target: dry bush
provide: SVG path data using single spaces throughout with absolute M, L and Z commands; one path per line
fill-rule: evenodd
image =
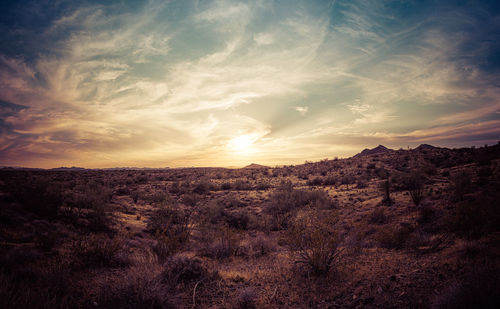
M 198 249 L 198 254 L 215 259 L 224 259 L 233 256 L 237 255 L 240 249 L 240 236 L 233 230 L 226 226 L 221 227 L 216 230 L 208 230 L 206 229 L 202 231 L 203 235 L 201 242 L 202 242 L 202 246 Z
M 371 223 L 378 224 L 383 224 L 387 223 L 387 216 L 386 216 L 384 208 L 378 208 L 372 212 L 369 218 L 369 222 Z
M 220 201 L 212 201 L 203 207 L 201 207 L 198 211 L 197 221 L 199 225 L 205 226 L 210 225 L 216 226 L 219 225 L 227 225 L 232 228 L 242 230 L 246 230 L 249 228 L 250 218 L 249 214 L 244 210 L 240 210 L 232 211 L 226 210 L 223 204 L 222 205 L 223 201 L 219 200 Z
M 264 256 L 276 250 L 276 244 L 268 238 L 263 236 L 259 236 L 259 237 L 252 239 L 249 245 L 251 252 L 252 255 L 257 256 Z
M 203 195 L 208 193 L 211 191 L 216 190 L 216 187 L 211 181 L 204 179 L 194 184 L 194 186 L 192 190 L 192 192 L 196 194 Z
M 500 308 L 500 281 L 498 269 L 492 267 L 485 266 L 476 269 L 462 280 L 451 284 L 435 296 L 431 304 L 431 308 L 440 309 L 493 308 Z
M 320 177 L 315 177 L 315 178 L 308 180 L 307 183 L 308 186 L 321 186 L 323 183 L 323 179 Z
M 111 239 L 105 235 L 100 235 L 92 234 L 79 240 L 74 241 L 71 246 L 73 258 L 73 263 L 76 268 L 92 268 L 125 266 L 129 264 L 127 254 L 122 249 L 122 242 L 117 239 Z
M 164 205 L 153 212 L 148 220 L 147 227 L 148 231 L 153 234 L 158 243 L 154 246 L 154 250 L 158 257 L 162 262 L 167 257 L 179 251 L 188 243 L 190 235 L 190 219 L 192 211 L 182 209 L 177 205 Z
M 267 190 L 272 187 L 271 186 L 267 181 L 261 181 L 257 183 L 255 187 L 256 190 L 263 190 L 263 191 Z
M 265 208 L 265 212 L 271 216 L 270 228 L 274 230 L 279 230 L 287 228 L 291 219 L 295 216 L 296 211 L 301 208 L 308 206 L 318 209 L 330 209 L 334 207 L 334 205 L 327 192 L 320 190 L 311 191 L 294 189 L 291 182 L 285 182 L 280 185 L 275 192 L 271 194 L 269 201 Z
M 368 187 L 368 185 L 367 181 L 361 178 L 358 178 L 356 181 L 357 188 L 359 189 L 363 189 Z
M 110 218 L 107 213 L 107 206 L 112 197 L 112 190 L 100 183 L 96 182 L 90 182 L 75 186 L 71 195 L 67 197 L 66 206 L 66 216 L 76 222 L 77 219 L 83 216 L 86 220 L 87 228 L 94 232 L 103 231 L 108 231 L 109 229 Z
M 42 267 L 22 267 L 25 274 L 29 268 L 30 276 L 17 272 L 7 272 L 6 269 L 0 269 L 0 308 L 38 308 L 42 309 L 61 308 L 74 308 L 78 306 L 81 295 L 78 291 L 73 290 L 71 286 L 71 279 L 67 266 L 60 262 L 56 263 L 48 263 Z
M 435 216 L 435 209 L 429 204 L 425 203 L 421 205 L 419 209 L 419 214 L 417 220 L 417 221 L 419 224 L 423 224 L 431 222 Z
M 327 215 L 317 210 L 307 210 L 301 211 L 293 221 L 290 227 L 286 232 L 286 242 L 292 252 L 296 254 L 296 258 L 295 262 L 309 266 L 315 275 L 325 275 L 333 268 L 338 261 L 340 251 L 338 247 L 339 245 L 339 238 L 334 226 L 337 218 L 331 214 Z
M 403 179 L 403 181 L 405 188 L 409 193 L 415 206 L 419 206 L 421 201 L 424 197 L 424 188 L 425 178 L 422 173 L 418 172 L 412 172 L 412 173 Z
M 202 261 L 197 258 L 188 257 L 183 255 L 174 255 L 168 259 L 164 265 L 164 270 L 160 276 L 162 282 L 167 283 L 171 288 L 175 288 L 180 284 L 184 285 L 196 281 L 198 281 L 210 275 L 206 268 L 202 265 Z
M 477 239 L 491 232 L 498 231 L 500 228 L 500 212 L 497 207 L 499 195 L 500 194 L 491 192 L 485 194 L 481 197 L 477 199 L 463 201 L 456 204 L 454 214 L 450 217 L 448 225 L 451 231 L 461 237 L 468 239 Z
M 389 178 L 385 179 L 387 180 L 381 182 L 380 185 L 380 190 L 383 192 L 384 196 L 382 203 L 389 206 L 393 204 L 394 202 L 390 195 L 392 184 Z
M 401 249 L 405 248 L 407 242 L 415 228 L 410 225 L 403 225 L 398 227 L 387 227 L 383 229 L 378 232 L 377 239 L 381 246 L 385 248 L 392 249 Z
M 248 181 L 249 180 L 244 181 L 242 180 L 238 180 L 234 182 L 233 186 L 234 190 L 241 191 L 247 190 L 251 190 L 252 188 L 252 187 Z
M 469 172 L 465 171 L 462 171 L 454 173 L 450 176 L 450 180 L 451 200 L 454 201 L 463 201 L 465 194 L 470 192 L 472 188 L 471 176 Z
M 256 293 L 255 289 L 254 289 L 250 287 L 246 287 L 241 290 L 238 295 L 238 307 L 242 309 L 251 309 L 256 308 L 257 293 Z
M 58 215 L 59 210 L 63 203 L 62 190 L 62 184 L 54 181 L 48 176 L 43 177 L 29 177 L 26 179 L 17 179 L 9 184 L 11 187 L 6 188 L 15 202 L 17 202 L 22 205 L 24 209 L 39 216 L 49 218 L 54 218 Z
M 163 309 L 178 308 L 178 301 L 169 288 L 161 282 L 160 269 L 154 265 L 145 265 L 143 266 L 133 267 L 117 274 L 112 277 L 105 277 L 104 280 L 97 282 L 98 292 L 93 303 L 89 303 L 86 307 L 112 308 L 139 309 Z

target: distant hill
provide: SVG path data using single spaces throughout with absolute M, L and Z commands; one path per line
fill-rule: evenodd
M 430 150 L 439 149 L 439 147 L 437 147 L 427 144 L 423 144 L 419 145 L 416 149 L 415 147 L 415 150 Z
M 52 171 L 76 171 L 85 170 L 85 168 L 78 167 L 74 167 L 75 166 L 71 167 L 61 167 L 49 169 Z
M 242 168 L 245 169 L 265 169 L 263 168 L 267 169 L 270 167 L 262 165 L 261 165 L 253 163 L 249 165 L 248 165 Z
M 378 145 L 378 146 L 372 149 L 365 149 L 360 153 L 354 156 L 354 157 L 371 155 L 376 154 L 391 152 L 395 151 L 382 145 Z

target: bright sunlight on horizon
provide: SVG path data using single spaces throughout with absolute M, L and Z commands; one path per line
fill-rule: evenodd
M 499 6 L 493 1 L 460 2 L 452 1 L 385 1 L 365 0 L 343 1 L 127 1 L 56 1 L 3 1 L 0 15 L 0 166 L 50 167 L 77 166 L 89 168 L 122 167 L 243 166 L 254 163 L 272 166 L 302 163 L 307 160 L 349 156 L 380 144 L 393 148 L 412 147 L 424 143 L 447 147 L 459 147 L 497 143 L 500 138 L 500 23 Z

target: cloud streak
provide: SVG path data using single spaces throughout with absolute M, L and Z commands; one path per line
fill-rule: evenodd
M 494 142 L 498 139 L 499 99 L 498 60 L 492 56 L 498 49 L 498 11 L 482 3 L 473 7 L 443 3 L 401 3 L 367 1 L 298 1 L 295 6 L 271 2 L 203 1 L 150 2 L 138 5 L 126 1 L 102 5 L 68 1 L 46 7 L 32 3 L 32 10 L 44 18 L 38 22 L 29 21 L 29 11 L 14 11 L 21 23 L 2 22 L 1 42 L 15 42 L 0 48 L 1 156 L 0 164 L 48 167 L 67 165 L 94 167 L 116 166 L 243 165 L 250 161 L 268 164 L 287 164 L 339 155 L 351 155 L 370 143 L 414 143 L 435 141 L 440 144 L 464 145 Z M 252 150 L 232 152 L 230 143 L 241 136 L 252 136 Z

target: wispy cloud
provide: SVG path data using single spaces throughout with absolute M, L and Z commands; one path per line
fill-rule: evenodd
M 498 15 L 481 3 L 474 6 L 455 6 L 451 3 L 421 5 L 409 1 L 404 9 L 391 2 L 362 0 L 325 3 L 321 1 L 298 1 L 297 5 L 258 1 L 243 2 L 227 1 L 151 1 L 140 5 L 126 1 L 115 4 L 68 3 L 63 11 L 55 4 L 40 10 L 46 18 L 43 24 L 6 25 L 8 30 L 1 35 L 2 42 L 29 42 L 0 47 L 0 101 L 10 104 L 1 115 L 2 164 L 40 166 L 70 165 L 97 166 L 124 165 L 236 165 L 258 160 L 268 164 L 290 163 L 327 156 L 353 154 L 367 143 L 453 142 L 467 144 L 496 139 L 499 97 L 498 63 L 492 57 L 499 48 L 488 36 L 498 36 Z M 230 143 L 241 136 L 252 137 L 251 145 L 246 154 L 230 151 Z
M 308 111 L 308 107 L 306 106 L 299 106 L 295 107 L 295 110 L 301 114 L 303 117 Z

